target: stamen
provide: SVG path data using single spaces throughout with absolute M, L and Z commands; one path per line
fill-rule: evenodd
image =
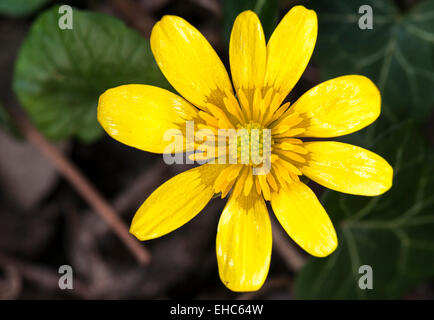
M 292 137 L 297 136 L 303 133 L 304 131 L 305 133 L 305 128 L 294 128 L 296 129 L 292 129 L 284 134 L 286 138 L 287 137 Z
M 223 100 L 227 110 L 231 115 L 235 117 L 238 121 L 242 123 L 245 121 L 241 111 L 239 107 L 238 103 L 234 96 L 232 94 L 228 97 L 230 98 L 226 97 Z
M 296 175 L 301 175 L 302 173 L 298 168 L 291 163 L 282 159 L 281 160 L 279 163 L 290 172 L 291 172 Z
M 285 187 L 287 184 L 287 182 L 282 174 L 284 172 L 281 170 L 279 170 L 279 166 L 275 166 L 272 171 L 274 172 L 275 176 L 281 187 Z
M 210 130 L 212 131 L 214 135 L 218 135 L 218 128 L 217 128 L 213 126 L 203 124 L 199 124 L 197 125 L 198 129 L 205 130 Z M 208 136 L 207 137 L 208 139 Z
M 250 168 L 244 185 L 244 195 L 247 196 L 248 196 L 250 192 L 253 185 L 253 178 L 252 171 Z
M 272 129 L 272 134 L 274 135 L 278 135 L 283 133 L 289 130 L 290 128 L 290 126 L 286 125 L 281 125 L 277 127 Z
M 295 145 L 293 149 L 292 150 L 297 153 L 303 154 L 307 154 L 308 152 L 308 150 L 301 146 Z
M 235 181 L 230 182 L 232 183 L 227 184 L 227 185 L 223 191 L 221 191 L 221 199 L 224 199 L 232 188 L 233 185 Z
M 235 179 L 239 174 L 242 168 L 242 166 L 238 165 L 234 165 L 230 167 L 231 169 L 231 170 L 227 172 L 227 176 L 226 179 L 227 181 L 231 181 L 235 180 Z
M 296 144 L 298 145 L 303 143 L 303 141 L 299 139 L 293 138 L 289 138 L 285 139 L 285 141 L 292 144 Z
M 248 119 L 252 119 L 252 112 L 251 112 L 248 100 L 243 90 L 241 88 L 237 91 L 238 93 L 238 98 Z
M 271 195 L 269 186 L 266 180 L 266 176 L 264 175 L 258 175 L 257 178 L 258 176 L 259 183 L 262 190 L 263 195 L 265 200 L 269 201 L 271 199 Z
M 304 163 L 306 162 L 306 159 L 298 154 L 290 151 L 280 151 L 279 153 L 288 158 L 297 162 Z
M 268 184 L 270 185 L 272 189 L 276 191 L 278 190 L 278 186 L 276 181 L 272 173 L 271 172 L 266 175 L 266 176 Z
M 290 102 L 288 102 L 284 104 L 274 112 L 273 116 L 270 122 L 271 123 L 272 123 L 277 120 L 282 116 L 285 111 L 287 111 L 290 105 Z M 270 123 L 265 123 L 266 126 L 270 125 L 268 124 Z
M 258 194 L 260 195 L 262 190 L 261 189 L 258 176 L 256 176 L 254 177 L 255 183 L 255 187 Z
M 217 195 L 217 193 L 221 192 L 221 199 L 225 198 L 234 185 L 234 184 L 238 182 L 247 169 L 245 166 L 239 165 L 232 165 L 222 170 L 222 171 L 217 178 L 214 183 L 214 191 Z M 237 177 L 239 177 L 238 179 L 237 181 Z
M 249 169 L 246 167 L 244 167 L 237 181 L 233 190 L 233 197 L 238 197 L 243 189 L 244 185 L 248 175 L 249 175 Z
M 303 140 L 296 138 L 304 133 L 306 129 L 298 127 L 303 121 L 298 112 L 290 109 L 290 102 L 280 105 L 285 97 L 273 88 L 266 89 L 257 87 L 256 89 L 250 88 L 237 88 L 237 97 L 231 92 L 225 92 L 227 97 L 223 97 L 224 106 L 222 109 L 209 102 L 206 106 L 207 112 L 199 110 L 198 115 L 204 122 L 197 125 L 198 129 L 209 129 L 215 134 L 215 138 L 207 139 L 211 142 L 219 142 L 218 146 L 214 145 L 216 153 L 220 158 L 222 152 L 230 164 L 218 176 L 214 184 L 214 193 L 220 193 L 222 198 L 226 197 L 231 191 L 234 198 L 240 195 L 247 196 L 254 190 L 268 202 L 271 198 L 271 193 L 287 187 L 291 183 L 299 181 L 299 176 L 303 174 L 300 169 L 307 161 L 305 154 L 309 153 L 303 146 Z M 258 169 L 263 157 L 264 150 L 271 150 L 271 171 L 253 176 L 254 167 Z M 200 145 L 196 148 L 205 152 L 190 156 L 195 159 L 204 160 L 210 159 L 212 151 L 207 145 Z M 217 129 L 237 129 L 236 139 L 231 139 L 233 135 L 227 136 L 219 135 Z M 264 145 L 270 142 L 268 138 L 271 135 L 271 145 Z M 262 131 L 268 127 L 271 131 Z M 231 162 L 232 158 L 237 161 Z M 227 154 L 230 150 L 231 154 Z
M 284 150 L 294 150 L 295 146 L 292 144 L 286 141 L 285 141 L 281 143 L 276 143 L 274 146 L 274 148 Z
M 272 128 L 275 128 L 281 125 L 288 125 L 292 127 L 298 124 L 303 120 L 300 116 L 299 118 L 299 113 L 293 110 L 293 108 L 288 108 L 283 114 L 274 121 L 273 120 L 271 125 L 268 125 Z M 276 117 L 274 113 L 273 118 Z
M 290 172 L 291 173 L 289 173 L 293 181 L 298 182 L 300 182 L 299 176 L 294 174 Z
M 266 116 L 263 118 L 263 122 L 264 124 L 268 124 L 271 120 L 273 117 L 274 113 L 279 107 L 284 98 L 279 92 L 275 92 L 275 93 L 271 102 L 267 110 Z
M 210 103 L 205 104 L 210 111 L 218 120 L 219 128 L 234 128 L 234 126 L 231 122 L 227 117 L 223 110 L 222 110 L 218 107 Z
M 208 113 L 203 111 L 199 111 L 199 117 L 203 119 L 207 124 L 216 127 L 218 127 L 218 119 L 217 119 Z

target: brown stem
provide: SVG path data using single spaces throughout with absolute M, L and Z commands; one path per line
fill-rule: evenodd
M 51 162 L 58 171 L 75 189 L 101 217 L 102 217 L 141 264 L 148 264 L 150 261 L 150 254 L 129 232 L 126 226 L 114 210 L 76 166 L 72 163 L 49 142 L 45 139 L 31 123 L 25 114 L 21 111 L 8 107 L 7 109 L 11 116 L 17 127 L 26 138 L 31 143 Z

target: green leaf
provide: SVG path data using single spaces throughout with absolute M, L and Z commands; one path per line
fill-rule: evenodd
M 2 0 L 0 3 L 0 14 L 4 14 L 4 15 L 16 17 L 25 16 L 29 15 L 35 12 L 51 0 Z
M 401 13 L 392 0 L 354 0 L 350 1 L 334 0 L 313 0 L 307 5 L 317 12 L 319 20 L 319 30 L 318 41 L 314 54 L 314 60 L 318 62 L 323 78 L 327 79 L 346 74 L 362 74 L 372 79 L 378 86 L 382 94 L 383 102 L 383 114 L 391 122 L 396 122 L 411 117 L 419 121 L 424 120 L 434 105 L 434 31 L 434 1 L 430 0 L 423 1 L 406 13 Z M 370 5 L 373 10 L 373 30 L 367 29 L 363 30 L 359 28 L 359 20 L 362 15 L 358 13 L 361 5 Z
M 19 53 L 15 68 L 13 87 L 21 103 L 39 129 L 49 138 L 59 140 L 77 136 L 84 141 L 93 141 L 103 133 L 96 119 L 98 96 L 109 88 L 124 84 L 137 83 L 149 84 L 167 88 L 168 84 L 159 70 L 152 55 L 148 41 L 143 38 L 136 32 L 126 27 L 124 23 L 115 18 L 102 14 L 73 9 L 73 30 L 59 29 L 58 22 L 60 15 L 57 6 L 41 14 L 33 25 Z
M 231 0 L 223 0 L 223 35 L 225 40 L 228 45 L 232 28 L 234 22 L 239 13 L 246 10 L 251 10 L 255 12 L 259 17 L 261 21 L 265 36 L 268 38 L 271 34 L 275 27 L 277 23 L 278 13 L 278 0 L 239 0 L 235 1 Z
M 418 284 L 422 280 L 434 276 L 434 193 L 434 159 L 426 153 L 425 145 L 418 133 L 408 124 L 396 126 L 380 136 L 373 147 L 365 146 L 383 156 L 394 168 L 393 188 L 383 195 L 376 197 L 368 197 L 354 196 L 331 191 L 325 193 L 322 201 L 337 230 L 339 243 L 337 250 L 327 258 L 311 258 L 298 274 L 296 281 L 296 296 L 302 299 L 379 299 L 400 298 L 410 288 Z M 373 289 L 359 289 L 359 267 L 363 265 L 370 265 L 373 270 Z

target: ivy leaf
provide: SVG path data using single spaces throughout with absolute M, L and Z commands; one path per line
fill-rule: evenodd
M 30 15 L 42 7 L 51 0 L 2 0 L 0 3 L 0 14 L 3 14 L 9 16 L 17 17 Z
M 223 34 L 227 44 L 229 44 L 230 36 L 233 24 L 235 20 L 239 13 L 246 10 L 252 10 L 257 14 L 261 21 L 265 36 L 269 38 L 275 27 L 277 23 L 278 13 L 278 0 L 239 0 L 235 1 L 231 0 L 223 0 Z
M 383 114 L 391 122 L 398 122 L 411 117 L 419 121 L 424 120 L 434 105 L 434 35 L 434 1 L 430 0 L 423 1 L 405 13 L 400 12 L 392 0 L 356 0 L 352 1 L 330 0 L 313 0 L 307 5 L 318 12 L 319 24 L 319 32 L 318 41 L 314 54 L 314 60 L 318 62 L 324 79 L 330 78 L 345 74 L 364 74 L 375 82 L 381 91 L 383 100 Z M 359 8 L 363 5 L 371 6 L 373 13 L 373 29 L 367 29 L 363 30 L 359 28 L 359 20 L 363 14 L 359 14 Z
M 374 197 L 354 196 L 326 190 L 322 201 L 337 230 L 339 242 L 338 249 L 327 258 L 311 258 L 298 274 L 296 281 L 296 294 L 299 299 L 387 299 L 400 298 L 410 288 L 418 284 L 422 280 L 434 276 L 434 196 L 432 192 L 434 188 L 434 164 L 432 156 L 426 154 L 426 148 L 418 133 L 407 123 L 390 129 L 379 138 L 373 147 L 365 146 L 383 156 L 394 167 L 394 179 L 392 188 L 382 196 Z M 359 289 L 359 267 L 363 265 L 370 265 L 373 271 L 373 289 Z
M 144 39 L 136 32 L 126 27 L 124 23 L 115 18 L 103 14 L 73 9 L 73 28 L 63 30 L 58 27 L 59 16 L 58 8 L 54 7 L 40 15 L 35 22 L 19 53 L 15 68 L 13 87 L 21 103 L 37 126 L 49 139 L 60 140 L 75 136 L 86 142 L 94 141 L 103 132 L 96 119 L 98 96 L 108 89 L 122 84 L 137 83 L 149 84 L 167 88 L 168 84 L 159 70 L 152 55 L 148 41 Z

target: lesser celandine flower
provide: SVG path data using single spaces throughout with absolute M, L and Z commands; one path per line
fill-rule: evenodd
M 324 138 L 337 137 L 357 131 L 373 122 L 380 114 L 380 94 L 375 85 L 366 77 L 355 75 L 342 76 L 325 82 L 306 92 L 291 106 L 283 101 L 299 79 L 308 64 L 315 45 L 317 34 L 317 18 L 315 12 L 298 5 L 285 15 L 266 44 L 261 24 L 256 14 L 247 10 L 237 17 L 231 33 L 229 52 L 232 83 L 219 57 L 199 31 L 180 17 L 166 16 L 153 27 L 151 38 L 151 47 L 156 60 L 164 75 L 182 97 L 160 88 L 146 85 L 125 85 L 108 90 L 99 99 L 98 120 L 110 136 L 128 145 L 150 152 L 163 153 L 168 144 L 163 133 L 172 128 L 184 129 L 186 121 L 194 121 L 194 129 L 206 128 L 215 132 L 219 129 L 244 129 L 248 139 L 253 128 L 271 130 L 271 170 L 262 174 L 254 174 L 255 163 L 212 164 L 207 163 L 175 176 L 154 191 L 138 210 L 131 225 L 131 233 L 141 240 L 152 239 L 166 234 L 185 224 L 200 212 L 215 194 L 230 195 L 219 221 L 216 244 L 219 272 L 222 282 L 232 291 L 250 291 L 260 289 L 269 270 L 272 242 L 270 220 L 265 201 L 269 201 L 276 217 L 292 239 L 312 256 L 325 257 L 335 250 L 337 243 L 335 230 L 326 212 L 310 188 L 300 181 L 301 174 L 330 189 L 356 195 L 375 196 L 383 193 L 391 187 L 393 170 L 383 158 L 369 151 L 353 145 L 329 141 L 303 141 L 305 137 Z M 264 135 L 259 134 L 259 145 L 265 145 Z

